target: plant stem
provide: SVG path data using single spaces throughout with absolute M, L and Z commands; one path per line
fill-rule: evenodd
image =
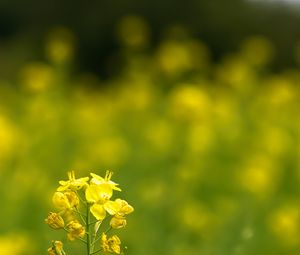
M 86 237 L 87 245 L 87 255 L 90 255 L 91 253 L 91 244 L 90 227 L 90 205 L 88 202 L 86 208 L 87 208 L 86 215 L 86 225 L 87 239 Z
M 86 215 L 82 214 L 76 206 L 75 208 L 75 212 L 78 213 L 84 225 L 86 225 L 86 223 L 84 219 L 85 216 L 86 218 Z
M 95 245 L 95 243 L 99 241 L 100 240 L 102 236 L 101 235 L 97 238 L 95 238 L 92 244 Z
M 96 254 L 97 253 L 103 250 L 101 249 L 99 250 L 98 250 L 94 252 L 93 251 L 90 255 Z

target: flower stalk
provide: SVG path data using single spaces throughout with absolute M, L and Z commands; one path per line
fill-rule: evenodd
M 91 243 L 90 228 L 90 206 L 91 205 L 87 204 L 86 209 L 87 209 L 86 214 L 86 226 L 87 238 L 86 236 L 87 244 L 87 255 L 90 255 L 91 251 Z
M 104 178 L 91 172 L 91 178 L 87 177 L 76 179 L 74 172 L 68 173 L 69 180 L 59 182 L 60 185 L 54 194 L 52 200 L 54 205 L 58 210 L 58 212 L 50 212 L 45 222 L 53 229 L 58 230 L 62 229 L 66 231 L 68 240 L 73 241 L 80 240 L 86 245 L 86 255 L 92 255 L 104 252 L 119 254 L 121 253 L 121 241 L 117 235 L 107 236 L 108 232 L 112 230 L 118 230 L 125 227 L 127 222 L 125 216 L 135 209 L 125 201 L 119 198 L 111 200 L 114 191 L 121 191 L 117 183 L 111 181 L 112 172 L 107 171 Z M 66 255 L 61 241 L 53 241 L 52 246 L 48 250 L 48 254 L 53 255 Z M 102 226 L 102 223 L 105 218 L 110 218 L 108 227 Z M 82 214 L 83 208 L 85 212 Z

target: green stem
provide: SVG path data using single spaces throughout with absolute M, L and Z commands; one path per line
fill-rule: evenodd
M 86 217 L 86 215 L 82 214 L 76 206 L 75 208 L 75 212 L 78 213 L 84 225 L 86 225 L 86 223 L 83 217 Z
M 97 238 L 95 238 L 92 244 L 95 245 L 95 243 L 99 241 L 100 240 L 102 236 L 101 235 Z
M 112 229 L 111 225 L 105 232 L 105 234 L 106 234 L 112 230 Z
M 77 191 L 75 191 L 80 200 L 83 204 L 86 204 L 87 203 L 81 196 Z
M 100 249 L 96 251 L 91 253 L 90 255 L 92 255 L 102 251 L 102 249 Z
M 97 221 L 90 222 L 90 225 L 97 224 L 95 223 L 99 222 L 99 220 L 95 220 Z
M 86 215 L 86 229 L 87 235 L 86 239 L 87 245 L 87 255 L 91 255 L 91 244 L 90 227 L 90 205 L 88 202 L 86 208 L 87 208 Z

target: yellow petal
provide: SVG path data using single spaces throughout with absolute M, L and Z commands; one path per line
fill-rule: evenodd
M 92 173 L 90 173 L 91 176 L 99 181 L 104 182 L 104 178 L 103 178 L 100 176 L 96 174 Z
M 119 211 L 120 211 L 121 207 L 120 204 L 115 201 L 107 201 L 104 205 L 103 204 L 104 208 L 109 214 L 114 215 Z
M 112 197 L 113 192 L 112 188 L 108 185 L 104 184 L 100 185 L 90 185 L 86 190 L 86 198 L 88 202 L 93 203 L 99 202 L 100 203 L 104 203 Z
M 97 202 L 100 199 L 99 194 L 97 187 L 98 186 L 93 185 L 89 185 L 91 186 L 88 186 L 85 192 L 85 195 L 88 202 L 93 203 Z
M 129 214 L 133 212 L 134 210 L 134 208 L 130 205 L 129 204 L 127 205 L 122 208 L 122 212 L 125 214 Z
M 106 212 L 103 206 L 104 205 L 97 204 L 95 204 L 91 206 L 90 210 L 94 217 L 98 220 L 103 220 L 105 218 L 106 214 Z
M 120 199 L 116 199 L 116 202 L 121 205 L 120 206 L 119 214 L 123 215 L 125 214 L 129 214 L 133 212 L 134 210 L 134 208 L 130 205 L 129 205 L 127 201 Z

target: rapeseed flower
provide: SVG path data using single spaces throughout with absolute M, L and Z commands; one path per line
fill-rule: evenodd
M 93 185 L 88 186 L 85 193 L 86 197 L 86 199 L 89 203 L 93 203 L 91 207 L 90 206 L 90 210 L 94 217 L 98 220 L 102 220 L 104 219 L 106 215 L 106 211 L 110 212 L 109 211 L 107 207 L 109 200 L 112 196 L 113 192 L 112 187 L 108 184 L 104 183 L 106 184 L 97 185 L 91 184 Z
M 52 248 L 51 246 L 48 250 L 48 254 L 51 255 L 66 255 L 66 254 L 63 249 L 63 243 L 60 241 L 53 241 L 52 244 Z
M 87 183 L 89 179 L 89 177 L 86 177 L 77 179 L 76 180 L 74 171 L 70 171 L 72 172 L 68 172 L 68 176 L 69 180 L 65 181 L 59 181 L 60 187 L 58 187 L 57 191 L 64 191 L 68 189 L 75 190 L 79 190 L 84 187 L 87 186 Z
M 114 190 L 120 191 L 122 190 L 118 187 L 118 184 L 112 181 L 111 182 L 111 178 L 113 174 L 111 171 L 106 171 L 106 174 L 104 178 L 93 173 L 91 173 L 92 179 L 91 178 L 91 183 L 97 185 L 107 184 Z
M 51 228 L 56 229 L 60 229 L 64 228 L 64 221 L 62 217 L 58 214 L 53 212 L 50 212 L 48 216 L 45 220 L 46 224 L 48 224 Z
M 72 241 L 76 239 L 84 237 L 85 233 L 85 229 L 78 221 L 74 220 L 74 221 L 69 222 L 67 226 L 68 234 L 68 239 Z
M 107 235 L 104 233 L 103 232 L 101 239 L 101 246 L 104 252 L 109 252 L 113 253 L 120 254 L 120 246 L 121 242 L 117 235 L 113 235 L 112 237 L 108 238 L 107 239 Z
M 95 174 L 91 173 L 91 179 L 88 184 L 89 177 L 76 179 L 74 172 L 69 172 L 69 181 L 59 181 L 60 186 L 54 194 L 52 198 L 53 204 L 60 212 L 50 212 L 45 221 L 50 227 L 56 230 L 63 229 L 67 232 L 67 237 L 69 241 L 80 240 L 87 246 L 87 254 L 89 255 L 102 251 L 120 254 L 121 250 L 120 246 L 121 242 L 119 238 L 115 235 L 108 238 L 105 232 L 100 231 L 102 228 L 103 220 L 107 215 L 111 216 L 109 229 L 119 229 L 125 227 L 127 223 L 124 217 L 134 211 L 133 207 L 126 201 L 119 198 L 112 201 L 113 190 L 121 191 L 117 184 L 111 180 L 112 172 L 107 171 L 104 178 Z M 52 247 L 48 249 L 48 254 L 53 255 L 66 255 L 62 248 L 62 243 L 58 242 L 53 242 Z M 92 214 L 96 221 L 91 218 Z M 100 243 L 95 240 L 101 240 Z M 98 250 L 95 249 L 98 245 Z
M 112 215 L 115 214 L 117 209 L 118 209 L 117 204 L 115 207 L 109 199 L 113 196 L 113 190 L 121 191 L 121 189 L 115 186 L 119 185 L 111 180 L 112 172 L 106 171 L 105 179 L 95 174 L 91 173 L 92 178 L 91 183 L 86 189 L 85 193 L 87 201 L 92 204 L 90 210 L 94 217 L 98 220 L 103 220 L 106 216 L 106 212 Z
M 61 210 L 65 210 L 73 208 L 79 205 L 79 199 L 75 192 L 71 191 L 61 192 L 56 191 L 58 192 L 55 192 L 52 199 L 54 206 Z
M 110 222 L 110 226 L 115 229 L 119 229 L 125 227 L 127 223 L 126 219 L 124 218 L 126 217 L 118 217 L 114 216 L 114 218 L 113 216 Z
M 124 200 L 118 198 L 114 201 L 108 201 L 105 206 L 107 211 L 113 216 L 110 222 L 111 227 L 116 229 L 121 228 L 125 226 L 127 222 L 126 223 L 125 215 L 132 213 L 134 210 L 135 209 Z

